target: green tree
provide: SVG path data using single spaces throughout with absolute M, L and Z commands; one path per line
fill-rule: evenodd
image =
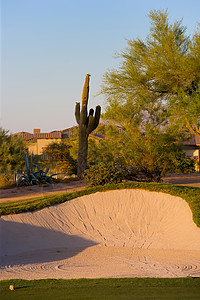
M 88 159 L 89 164 L 98 164 L 102 162 L 107 163 L 111 161 L 115 163 L 120 168 L 123 170 L 130 170 L 130 166 L 137 167 L 133 169 L 134 173 L 138 171 L 143 175 L 145 175 L 146 181 L 160 180 L 165 173 L 171 170 L 177 170 L 180 172 L 187 172 L 187 168 L 188 162 L 183 153 L 180 142 L 182 136 L 180 135 L 170 127 L 165 128 L 165 132 L 158 128 L 157 128 L 152 124 L 148 123 L 141 128 L 141 127 L 134 123 L 130 124 L 123 125 L 123 132 L 118 132 L 118 128 L 114 125 L 106 125 L 104 129 L 104 138 L 100 140 L 92 139 L 89 140 Z M 184 163 L 182 168 L 174 167 L 181 164 Z M 194 171 L 194 168 L 189 168 L 188 172 Z M 142 175 L 141 179 L 145 177 Z
M 190 40 L 186 33 L 186 27 L 182 26 L 182 21 L 177 21 L 172 24 L 169 23 L 167 11 L 153 10 L 148 14 L 151 22 L 150 32 L 145 41 L 139 38 L 135 40 L 128 40 L 128 47 L 117 56 L 121 59 L 120 68 L 110 70 L 106 72 L 103 78 L 102 91 L 106 98 L 107 102 L 106 112 L 105 116 L 118 122 L 122 120 L 126 122 L 132 120 L 140 124 L 146 120 L 148 115 L 148 122 L 152 122 L 154 117 L 154 125 L 164 126 L 168 125 L 169 120 L 172 124 L 176 119 L 180 126 L 199 136 L 199 123 L 200 113 L 199 94 L 200 72 L 200 30 L 198 29 Z
M 8 131 L 3 130 L 5 129 L 0 128 L 0 173 L 4 176 L 11 178 L 16 170 L 22 168 L 24 164 L 24 154 L 25 144 L 21 138 L 19 137 L 12 137 L 8 135 Z
M 70 145 L 67 140 L 63 140 L 59 142 L 54 142 L 50 144 L 43 150 L 43 154 L 45 157 L 47 161 L 51 166 L 51 169 L 54 169 L 55 172 L 59 172 L 66 173 L 70 175 L 76 173 L 76 167 L 77 161 L 71 156 L 70 151 L 71 146 Z
M 120 142 L 122 137 L 118 133 L 117 127 L 109 124 L 105 126 L 103 126 L 103 139 L 98 139 L 94 137 L 89 139 L 88 150 L 88 164 L 97 164 L 97 163 L 114 161 L 119 164 L 120 156 Z
M 195 135 L 200 138 L 200 91 L 198 85 L 196 89 L 191 92 L 184 91 L 183 89 L 180 89 L 177 95 L 174 96 L 170 103 L 170 108 L 171 114 L 170 119 L 170 123 L 176 123 L 179 127 L 180 128 L 186 128 L 187 131 L 194 134 Z

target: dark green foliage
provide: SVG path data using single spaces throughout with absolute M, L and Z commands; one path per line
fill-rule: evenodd
M 121 182 L 123 178 L 123 174 L 122 171 L 118 170 L 115 164 L 113 163 L 99 163 L 99 164 L 91 166 L 87 169 L 86 170 L 84 174 L 84 179 L 88 182 L 90 186 L 97 186 L 102 185 L 102 186 L 109 183 L 119 183 Z
M 100 279 L 73 279 L 69 280 L 57 279 L 26 280 L 18 279 L 1 281 L 0 293 L 1 295 L 1 300 L 14 299 L 26 300 L 45 299 L 52 300 L 59 299 L 74 299 L 78 300 L 87 299 L 100 299 L 98 300 L 107 299 L 111 300 L 114 299 L 129 299 L 152 300 L 156 299 L 169 300 L 195 300 L 199 299 L 200 289 L 200 278 L 105 278 Z M 9 290 L 9 285 L 14 285 L 15 289 L 13 292 Z
M 161 171 L 159 168 L 155 168 L 152 170 L 151 171 L 144 167 L 124 167 L 122 169 L 124 176 L 125 179 L 134 181 L 143 182 L 160 182 L 161 180 Z
M 71 156 L 70 151 L 71 145 L 69 145 L 68 140 L 63 140 L 59 142 L 54 142 L 50 144 L 45 148 L 43 152 L 43 156 L 44 156 L 46 161 L 56 173 L 65 173 L 69 175 L 76 174 L 77 170 L 77 161 Z
M 195 172 L 195 161 L 190 158 L 186 157 L 185 152 L 183 151 L 178 151 L 180 152 L 175 151 L 171 153 L 170 152 L 169 158 L 170 162 L 168 166 L 167 172 L 170 173 L 191 173 Z
M 8 179 L 13 178 L 15 172 L 17 168 L 21 168 L 23 166 L 24 162 L 24 149 L 25 145 L 23 141 L 20 137 L 12 137 L 8 135 L 8 132 L 1 128 L 0 129 L 0 173 Z
M 158 182 L 170 169 L 172 162 L 174 166 L 176 161 L 174 155 L 177 154 L 177 157 L 183 153 L 180 143 L 180 137 L 175 133 L 167 129 L 163 132 L 159 129 L 154 128 L 153 126 L 149 124 L 145 127 L 146 131 L 145 133 L 139 128 L 130 124 L 123 124 L 123 131 L 119 133 L 116 126 L 107 125 L 104 132 L 104 139 L 100 140 L 89 140 L 88 154 L 88 162 L 91 164 L 96 164 L 100 162 L 107 162 L 114 161 L 117 166 L 125 172 L 125 177 L 130 180 L 143 181 L 149 182 L 152 181 Z M 189 160 L 185 159 L 185 164 L 181 170 L 186 170 L 187 166 L 192 167 L 193 162 Z M 188 164 L 186 167 L 186 161 Z

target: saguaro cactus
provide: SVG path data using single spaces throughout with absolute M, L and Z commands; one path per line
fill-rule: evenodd
M 89 80 L 90 74 L 87 74 L 85 78 L 85 82 L 83 87 L 82 96 L 82 107 L 80 112 L 80 102 L 77 102 L 76 105 L 75 110 L 75 114 L 76 120 L 79 125 L 79 141 L 78 162 L 78 169 L 77 174 L 79 178 L 82 178 L 87 164 L 88 139 L 88 137 L 91 132 L 96 129 L 99 123 L 100 116 L 101 112 L 101 108 L 98 104 L 95 111 L 95 116 L 94 114 L 94 110 L 92 109 L 89 110 L 89 115 L 88 115 L 87 109 L 89 94 Z

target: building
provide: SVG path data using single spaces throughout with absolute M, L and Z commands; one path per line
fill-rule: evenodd
M 27 146 L 29 153 L 33 153 L 35 155 L 41 155 L 44 148 L 48 146 L 50 143 L 55 142 L 59 142 L 63 139 L 73 137 L 74 133 L 75 133 L 76 127 L 71 128 L 58 131 L 54 131 L 47 133 L 41 133 L 40 129 L 35 129 L 34 128 L 33 133 L 25 132 L 21 132 L 14 134 L 10 135 L 13 136 L 19 136 L 27 142 Z
M 193 159 L 198 162 L 200 161 L 200 138 L 192 134 L 191 139 L 190 139 L 187 141 L 183 142 L 183 149 L 186 153 L 186 156 L 192 159 Z M 196 171 L 199 171 L 198 164 L 196 167 Z

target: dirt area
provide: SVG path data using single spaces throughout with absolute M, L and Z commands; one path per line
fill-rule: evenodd
M 24 198 L 29 198 L 46 195 L 57 193 L 63 193 L 68 191 L 72 191 L 80 189 L 82 189 L 87 186 L 86 182 L 83 180 L 79 181 L 72 181 L 68 183 L 59 183 L 37 186 L 31 186 L 17 187 L 9 189 L 0 189 L 0 202 L 10 201 L 23 199 Z M 181 185 L 191 186 L 200 188 L 200 173 L 193 173 L 191 174 L 167 174 L 167 176 L 163 178 L 163 182 Z
M 172 184 L 183 185 L 196 187 L 200 187 L 200 173 L 193 173 L 189 174 L 168 174 L 163 178 L 163 182 L 171 183 Z
M 18 187 L 7 189 L 0 189 L 0 202 L 10 201 L 23 199 L 24 198 L 32 198 L 34 197 L 48 195 L 58 193 L 64 193 L 68 191 L 72 191 L 80 189 L 83 189 L 86 185 L 85 180 L 80 180 L 82 181 L 72 181 L 68 183 L 59 183 L 49 184 L 30 186 L 26 186 Z

